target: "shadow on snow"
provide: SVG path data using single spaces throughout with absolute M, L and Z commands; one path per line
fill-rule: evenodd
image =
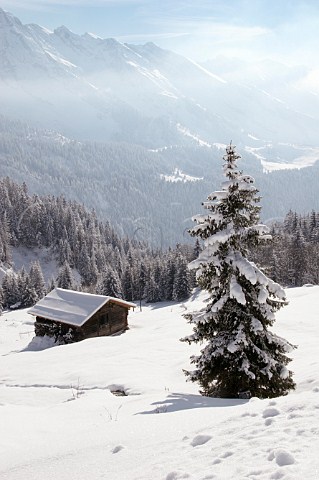
M 192 394 L 185 394 L 173 393 L 168 396 L 165 400 L 159 402 L 155 402 L 151 404 L 155 407 L 150 410 L 137 413 L 136 415 L 145 414 L 155 414 L 167 412 L 172 412 L 190 409 L 203 408 L 229 407 L 241 405 L 246 404 L 250 400 L 215 398 Z

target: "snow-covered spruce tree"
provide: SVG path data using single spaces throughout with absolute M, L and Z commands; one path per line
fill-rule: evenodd
M 118 298 L 123 298 L 122 288 L 120 280 L 117 273 L 109 266 L 102 275 L 100 279 L 97 284 L 96 289 L 98 294 L 103 295 L 110 296 Z
M 235 151 L 235 146 L 229 145 L 224 156 L 224 174 L 227 180 L 222 183 L 222 190 L 212 193 L 203 205 L 207 212 L 193 218 L 197 225 L 191 229 L 190 234 L 201 238 L 204 242 L 204 248 L 189 267 L 195 269 L 199 286 L 210 294 L 206 309 L 185 316 L 194 327 L 194 333 L 181 341 L 206 343 L 198 356 L 191 357 L 191 363 L 195 365 L 195 370 L 185 372 L 189 379 L 200 384 L 203 395 L 232 398 L 250 396 L 269 398 L 287 394 L 295 385 L 292 378 L 292 372 L 285 367 L 291 360 L 285 355 L 294 347 L 284 339 L 268 331 L 275 321 L 275 312 L 286 304 L 285 293 L 281 286 L 269 279 L 255 264 L 248 260 L 249 249 L 254 247 L 271 238 L 266 226 L 258 224 L 260 208 L 257 204 L 260 199 L 252 177 L 243 174 L 237 168 L 236 162 L 240 157 Z
M 30 268 L 29 275 L 30 283 L 32 287 L 33 287 L 35 291 L 37 296 L 36 301 L 40 299 L 46 294 L 45 283 L 41 267 L 39 261 L 37 260 L 32 263 Z
M 74 288 L 75 283 L 71 268 L 67 262 L 66 262 L 59 268 L 58 273 L 56 280 L 57 287 L 66 289 L 70 289 Z
M 187 299 L 190 295 L 191 291 L 190 286 L 190 276 L 189 272 L 187 268 L 187 260 L 181 255 L 176 256 L 176 272 L 174 280 L 173 293 L 173 299 L 177 301 L 181 301 Z

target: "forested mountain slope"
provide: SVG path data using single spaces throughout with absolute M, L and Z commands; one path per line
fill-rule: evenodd
M 143 299 L 153 302 L 176 299 L 181 300 L 187 298 L 195 284 L 194 276 L 187 269 L 188 262 L 197 257 L 202 247 L 199 242 L 189 246 L 178 244 L 173 249 L 151 248 L 146 242 L 137 240 L 137 230 L 132 239 L 118 235 L 108 222 L 100 222 L 93 211 L 89 211 L 77 202 L 67 200 L 63 197 L 30 195 L 25 184 L 20 185 L 6 178 L 0 181 L 0 264 L 0 306 L 29 306 L 33 304 L 55 285 L 64 288 L 73 288 L 135 300 Z M 287 286 L 298 286 L 308 283 L 318 283 L 319 213 L 314 211 L 306 215 L 300 215 L 291 211 L 287 214 L 283 223 L 275 223 L 272 227 L 273 242 L 250 252 L 250 257 L 277 281 Z M 40 260 L 30 264 L 28 258 Z M 41 271 L 46 270 L 46 282 Z
M 108 222 L 100 222 L 93 211 L 88 211 L 79 203 L 68 201 L 63 197 L 30 195 L 25 184 L 20 185 L 7 178 L 0 181 L 0 262 L 2 281 L 0 288 L 0 307 L 25 306 L 33 305 L 47 290 L 56 286 L 64 288 L 73 288 L 133 300 L 157 301 L 188 298 L 195 279 L 187 271 L 187 263 L 195 254 L 194 247 L 177 245 L 176 248 L 167 250 L 153 249 L 146 243 L 118 235 Z M 45 284 L 39 262 L 35 262 L 28 268 L 22 268 L 18 271 L 12 260 L 12 247 L 17 250 L 22 247 L 30 252 L 46 252 L 41 258 L 43 262 L 57 263 L 58 274 L 50 279 L 49 284 Z M 71 269 L 77 274 L 76 280 Z
M 25 182 L 31 192 L 40 195 L 62 195 L 83 204 L 88 208 L 94 208 L 99 220 L 108 220 L 119 233 L 163 247 L 190 240 L 185 230 L 192 225 L 191 217 L 196 213 L 203 198 L 203 192 L 209 193 L 219 185 L 221 177 L 221 158 L 224 151 L 222 146 L 202 147 L 177 146 L 153 152 L 141 146 L 110 142 L 104 143 L 74 141 L 54 132 L 35 129 L 21 122 L 9 120 L 0 115 L 0 164 L 2 177 L 8 176 L 18 182 Z M 319 208 L 319 199 L 317 192 L 318 164 L 308 168 L 270 172 L 266 175 L 261 164 L 250 152 L 242 152 L 241 166 L 245 173 L 253 174 L 262 197 L 262 219 L 283 217 L 290 208 L 301 213 Z M 181 173 L 173 173 L 177 168 Z

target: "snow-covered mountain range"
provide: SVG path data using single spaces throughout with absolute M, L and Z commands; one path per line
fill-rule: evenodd
M 254 68 L 242 66 L 240 76 L 238 64 L 231 65 L 216 61 L 203 66 L 189 59 L 158 47 L 154 44 L 136 45 L 121 43 L 114 39 L 103 39 L 89 33 L 77 35 L 63 26 L 52 31 L 34 24 L 24 25 L 15 17 L 0 9 L 0 97 L 2 114 L 21 119 L 34 125 L 52 129 L 79 140 L 118 141 L 141 144 L 149 148 L 161 148 L 172 145 L 198 145 L 208 148 L 215 143 L 227 143 L 231 138 L 240 146 L 253 148 L 264 161 L 285 162 L 286 152 L 291 166 L 300 166 L 300 162 L 294 165 L 294 159 L 301 156 L 295 145 L 308 145 L 305 163 L 314 163 L 318 157 L 317 150 L 312 150 L 317 144 L 319 98 L 314 92 L 302 93 L 295 87 L 308 72 L 301 70 L 291 72 L 284 67 L 276 69 L 275 81 L 267 76 L 267 64 Z M 276 85 L 281 77 L 283 87 L 278 91 Z M 290 77 L 290 88 L 285 88 Z M 281 157 L 277 150 L 285 151 Z
M 168 245 L 183 240 L 191 216 L 196 213 L 201 202 L 219 183 L 223 156 L 227 142 L 233 140 L 243 158 L 242 169 L 255 177 L 262 196 L 262 216 L 264 220 L 285 215 L 290 208 L 301 213 L 319 208 L 316 177 L 319 165 L 319 141 L 317 137 L 319 118 L 319 96 L 307 81 L 312 75 L 308 70 L 263 62 L 253 65 L 218 58 L 203 65 L 150 43 L 143 45 L 123 44 L 114 39 L 102 39 L 92 34 L 76 35 L 63 26 L 52 31 L 34 24 L 24 25 L 16 18 L 0 8 L 0 163 L 2 175 L 26 182 L 32 193 L 62 195 L 95 208 L 101 218 L 108 219 L 123 233 L 129 234 L 148 225 L 151 232 L 171 232 L 166 236 Z

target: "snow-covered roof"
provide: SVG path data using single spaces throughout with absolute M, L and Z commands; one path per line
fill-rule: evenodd
M 97 295 L 59 288 L 55 288 L 42 299 L 38 302 L 32 308 L 28 310 L 29 314 L 71 325 L 80 327 L 85 324 L 87 320 L 109 301 L 122 305 L 127 308 L 133 307 L 137 306 L 133 303 L 129 302 L 114 297 L 99 295 Z

